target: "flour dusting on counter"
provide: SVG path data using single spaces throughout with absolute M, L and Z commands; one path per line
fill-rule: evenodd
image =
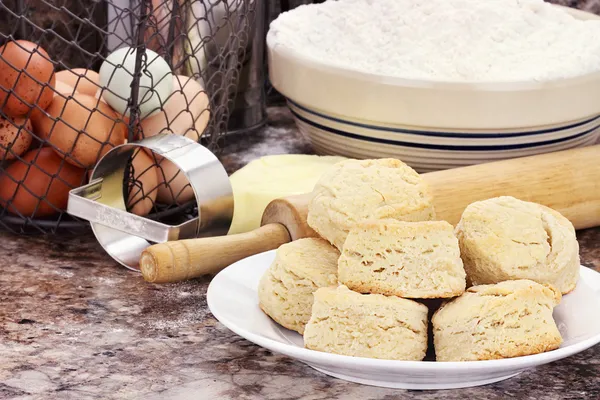
M 302 6 L 281 15 L 271 24 L 270 39 L 272 45 L 279 45 L 292 49 L 300 55 L 338 67 L 396 77 L 442 81 L 542 81 L 572 77 L 600 70 L 600 20 L 578 20 L 562 9 L 540 0 L 342 0 Z

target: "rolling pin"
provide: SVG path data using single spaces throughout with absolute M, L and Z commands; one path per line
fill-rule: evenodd
M 464 167 L 422 174 L 422 178 L 428 183 L 433 195 L 434 205 L 438 219 L 445 220 L 454 225 L 458 222 L 464 209 L 473 202 L 503 195 L 513 196 L 522 200 L 539 203 L 557 210 L 572 222 L 577 230 L 600 225 L 600 145 L 588 147 Z M 277 248 L 282 244 L 301 238 L 318 236 L 306 223 L 311 193 L 274 200 L 265 209 L 260 228 L 247 233 L 219 237 L 190 239 L 152 245 L 141 254 L 140 267 L 145 280 L 155 283 L 175 282 L 218 272 L 225 267 L 245 257 Z

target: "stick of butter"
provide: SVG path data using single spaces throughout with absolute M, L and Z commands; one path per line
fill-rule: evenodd
M 254 160 L 244 167 L 232 174 L 230 178 L 234 196 L 234 217 L 228 234 L 234 234 L 247 232 L 260 227 L 262 215 L 267 205 L 274 199 L 287 196 L 311 192 L 321 175 L 332 165 L 345 159 L 344 157 L 288 154 L 267 156 Z

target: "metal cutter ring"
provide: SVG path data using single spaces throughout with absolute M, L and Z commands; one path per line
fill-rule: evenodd
M 142 251 L 152 244 L 168 241 L 194 237 L 224 235 L 228 232 L 233 216 L 233 192 L 227 173 L 214 154 L 198 143 L 183 136 L 168 134 L 163 134 L 115 147 L 103 156 L 94 169 L 89 184 L 72 190 L 69 195 L 67 211 L 71 215 L 88 220 L 97 239 L 106 251 L 118 262 L 130 269 L 139 270 L 139 258 Z M 146 149 L 172 162 L 187 178 L 193 190 L 198 208 L 198 217 L 176 226 L 168 225 L 127 212 L 124 185 L 124 179 L 128 164 L 134 152 L 141 148 Z

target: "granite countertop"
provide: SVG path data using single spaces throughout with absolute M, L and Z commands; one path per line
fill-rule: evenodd
M 0 232 L 0 258 L 3 272 L 0 276 L 0 398 L 5 399 L 157 399 L 390 399 L 452 399 L 473 398 L 488 400 L 508 398 L 527 399 L 591 399 L 600 397 L 600 345 L 561 361 L 525 372 L 504 382 L 475 388 L 434 392 L 396 390 L 358 385 L 326 376 L 301 363 L 258 347 L 234 334 L 215 320 L 207 309 L 205 295 L 210 277 L 176 284 L 154 285 L 145 283 L 141 276 L 118 265 L 104 253 L 91 234 L 69 238 L 22 237 Z M 222 158 L 230 170 L 238 168 L 257 156 L 290 152 L 309 152 L 310 148 L 293 126 L 286 109 L 269 109 L 270 124 L 254 135 L 229 139 Z M 600 228 L 579 231 L 582 264 L 600 271 Z

